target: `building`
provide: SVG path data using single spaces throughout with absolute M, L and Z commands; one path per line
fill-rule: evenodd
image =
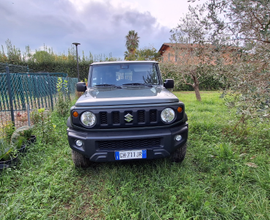
M 223 47 L 217 48 L 213 45 L 209 44 L 202 45 L 196 44 L 190 44 L 170 43 L 164 43 L 161 47 L 158 52 L 160 53 L 161 58 L 161 62 L 165 62 L 176 63 L 186 64 L 190 65 L 198 63 L 206 63 L 215 65 L 215 61 L 218 56 L 223 59 L 224 59 L 226 64 L 232 64 L 233 62 L 231 55 L 233 52 L 237 52 L 239 48 L 233 47 L 226 47 L 228 48 Z

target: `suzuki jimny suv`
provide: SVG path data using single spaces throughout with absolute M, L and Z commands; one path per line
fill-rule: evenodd
M 188 136 L 188 127 L 184 104 L 178 100 L 178 98 L 167 89 L 173 88 L 174 84 L 174 80 L 168 79 L 163 84 L 158 64 L 158 62 L 152 61 L 122 61 L 120 62 L 106 62 L 94 63 L 90 65 L 88 80 L 88 85 L 82 82 L 77 83 L 77 91 L 84 93 L 70 110 L 70 116 L 67 122 L 67 131 L 69 144 L 72 150 L 72 158 L 75 166 L 82 167 L 86 167 L 92 162 L 102 162 L 140 159 L 141 160 L 168 157 L 170 156 L 173 161 L 180 162 L 184 159 L 186 152 L 186 144 Z

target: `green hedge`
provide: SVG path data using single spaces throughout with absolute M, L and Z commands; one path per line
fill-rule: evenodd
M 29 72 L 56 72 L 67 73 L 69 77 L 73 78 L 77 78 L 78 77 L 77 70 L 77 62 L 75 61 L 69 60 L 71 61 L 49 61 L 39 62 L 27 61 L 29 62 L 24 61 L 10 62 L 10 64 L 23 66 L 27 67 L 28 65 Z M 80 80 L 83 80 L 88 78 L 89 68 L 90 64 L 94 62 L 92 61 L 88 61 L 86 62 L 80 62 L 79 65 L 79 70 Z M 26 72 L 27 70 L 26 69 L 28 68 L 26 68 L 23 70 L 18 69 L 16 72 Z M 5 64 L 2 71 L 3 72 L 5 72 Z
M 224 87 L 224 85 L 223 84 L 218 81 L 220 80 L 215 79 L 212 77 L 207 77 L 203 79 L 200 84 L 199 87 L 200 90 L 209 91 L 214 91 L 219 90 L 219 89 Z M 193 87 L 184 83 L 182 83 L 177 80 L 175 80 L 175 85 L 174 90 L 177 91 L 194 91 Z M 164 78 L 163 80 L 165 80 Z
M 78 74 L 77 73 L 77 63 L 75 62 L 44 62 L 40 63 L 31 62 L 27 63 L 27 64 L 30 70 L 34 72 L 62 72 L 67 73 L 69 77 L 72 77 L 77 78 Z M 83 62 L 79 63 L 79 70 L 80 80 L 82 80 L 86 78 L 88 78 L 89 68 L 89 67 L 92 62 Z
M 160 67 L 161 67 L 162 74 L 163 72 L 162 77 L 163 81 L 165 81 L 165 79 L 173 79 L 174 81 L 174 90 L 177 91 L 194 91 L 193 87 L 184 83 L 183 80 L 179 74 L 178 74 L 169 68 L 166 68 L 166 66 L 164 67 L 161 63 Z M 199 88 L 200 90 L 211 91 L 215 91 L 225 87 L 225 85 L 218 79 L 213 76 L 215 74 L 208 74 L 205 76 L 202 75 L 199 80 L 200 84 L 199 83 Z M 189 77 L 187 77 L 187 82 L 193 84 L 193 82 L 191 78 Z

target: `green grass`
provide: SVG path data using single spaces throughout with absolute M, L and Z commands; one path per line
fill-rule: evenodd
M 138 161 L 114 163 L 98 163 L 87 169 L 75 169 L 72 162 L 66 134 L 66 119 L 53 116 L 53 122 L 57 139 L 53 144 L 44 144 L 39 140 L 18 163 L 16 167 L 5 170 L 0 174 L 0 219 L 270 219 L 270 165 L 269 160 L 270 132 L 269 125 L 259 124 L 255 127 L 250 126 L 243 130 L 238 129 L 233 131 L 232 116 L 229 115 L 228 110 L 218 92 L 202 92 L 202 102 L 196 102 L 194 92 L 177 92 L 175 93 L 186 105 L 186 110 L 189 120 L 189 133 L 188 148 L 186 158 L 182 164 L 172 163 L 168 158 L 151 161 Z

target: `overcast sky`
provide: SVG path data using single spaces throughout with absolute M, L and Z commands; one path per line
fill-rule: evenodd
M 125 42 L 125 38 L 129 30 L 135 30 L 140 37 L 139 48 L 154 46 L 158 51 L 162 44 L 169 41 L 171 29 L 177 26 L 179 20 L 188 10 L 189 3 L 185 0 L 0 0 L 0 45 L 4 45 L 7 39 L 11 40 L 12 44 L 24 51 L 25 46 L 29 45 L 32 50 L 39 49 L 44 45 L 53 48 L 53 51 L 58 54 L 63 53 L 67 54 L 68 48 L 71 48 L 73 42 L 78 42 L 82 44 L 78 47 L 79 53 L 83 50 L 88 57 L 90 51 L 94 55 L 105 54 L 107 57 L 111 52 L 113 57 L 117 57 L 123 59 L 124 51 L 126 51 Z

